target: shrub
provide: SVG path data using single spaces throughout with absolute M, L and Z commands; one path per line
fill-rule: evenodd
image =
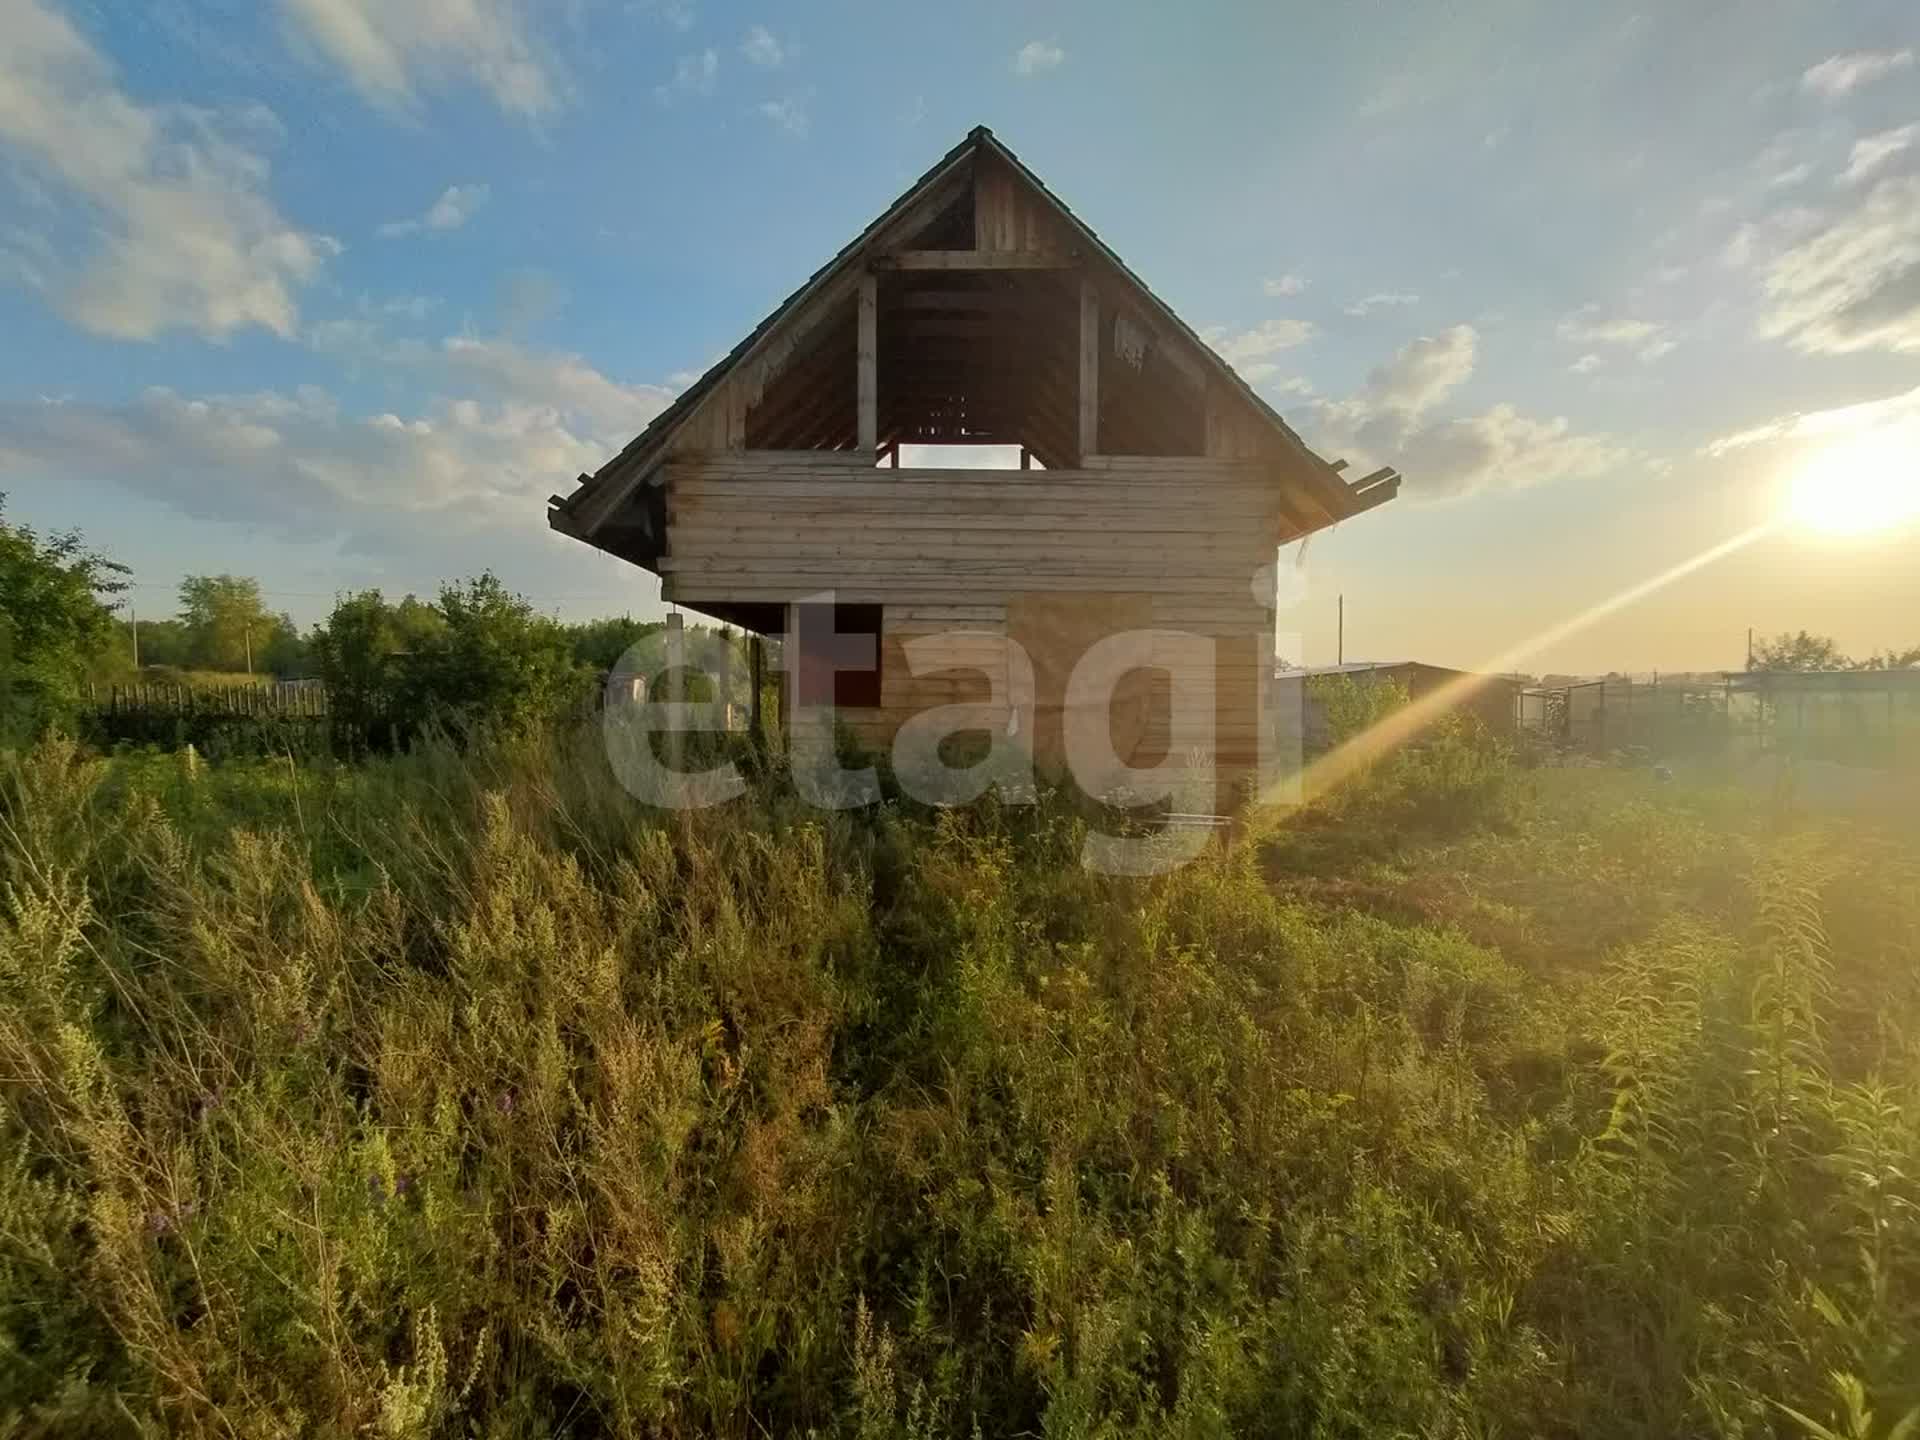
M 437 727 L 461 737 L 484 731 L 524 732 L 552 719 L 586 694 L 590 676 L 574 663 L 566 631 L 488 573 L 444 588 L 431 608 L 409 596 L 395 606 L 375 590 L 343 596 L 313 638 L 312 649 L 327 687 L 337 728 L 350 750 L 392 746 Z
M 125 568 L 90 550 L 76 531 L 43 538 L 30 528 L 7 523 L 0 512 L 0 742 L 30 735 L 54 720 L 70 718 L 92 664 L 109 649 L 113 625 L 111 598 L 125 591 Z

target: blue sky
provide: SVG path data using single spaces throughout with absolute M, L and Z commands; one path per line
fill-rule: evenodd
M 165 614 L 183 572 L 258 573 L 275 604 L 309 621 L 344 587 L 418 590 L 489 566 L 544 607 L 568 615 L 658 609 L 653 578 L 545 531 L 544 498 L 593 468 L 974 124 L 988 124 L 1325 452 L 1402 468 L 1403 498 L 1284 557 L 1296 654 L 1330 660 L 1334 595 L 1347 594 L 1349 654 L 1474 664 L 1759 520 L 1840 435 L 1893 483 L 1920 488 L 1920 18 L 1910 0 L 1823 4 L 1312 6 L 721 4 L 708 0 L 156 0 L 139 6 L 0 0 L 0 483 L 16 519 L 82 530 L 135 569 L 142 610 Z M 1747 626 L 1828 630 L 1855 651 L 1920 642 L 1920 533 L 1911 526 L 1843 540 L 1789 527 L 1530 661 L 1533 668 L 1675 668 L 1737 664 Z

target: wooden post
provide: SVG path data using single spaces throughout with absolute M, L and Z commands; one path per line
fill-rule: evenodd
M 1079 378 L 1079 446 L 1082 460 L 1098 453 L 1099 409 L 1098 381 L 1099 359 L 1099 296 L 1091 280 L 1083 279 L 1081 288 Z
M 667 618 L 666 640 L 667 690 L 666 700 L 669 705 L 678 705 L 684 699 L 684 618 L 679 612 L 673 612 Z M 669 712 L 668 745 L 668 766 L 677 776 L 683 771 L 684 733 L 676 712 Z
M 730 630 L 722 632 L 716 685 L 723 731 L 730 732 L 733 709 L 731 698 L 732 660 L 732 634 Z
M 857 358 L 858 378 L 858 448 L 863 454 L 874 455 L 878 444 L 877 385 L 877 277 L 869 271 L 861 276 L 859 289 Z
M 762 691 L 764 682 L 764 640 L 756 633 L 751 636 L 749 643 L 749 660 L 751 691 L 749 703 L 749 726 L 753 738 L 757 742 L 763 739 Z

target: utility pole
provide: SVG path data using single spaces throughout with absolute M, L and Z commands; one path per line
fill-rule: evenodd
M 1338 595 L 1337 653 L 1337 664 L 1344 665 L 1344 592 Z
M 140 667 L 138 630 L 137 625 L 137 608 L 130 600 L 129 607 L 130 631 L 131 635 L 133 668 L 137 671 Z
M 1753 645 L 1753 628 L 1748 626 L 1747 635 L 1746 667 L 1750 672 L 1753 667 L 1754 650 Z
M 243 624 L 243 639 L 245 647 L 247 675 L 251 678 L 253 674 L 253 668 L 251 656 L 250 624 Z

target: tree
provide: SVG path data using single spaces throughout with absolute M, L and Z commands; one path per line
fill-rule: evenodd
M 626 615 L 576 623 L 565 627 L 576 660 L 599 671 L 611 671 L 631 646 L 643 638 L 664 630 L 664 623 L 659 621 L 638 621 Z
M 137 624 L 138 638 L 138 659 L 141 667 L 154 666 L 186 668 L 191 664 L 192 638 L 185 623 L 176 618 L 157 620 L 139 620 Z
M 282 672 L 299 666 L 305 650 L 290 617 L 268 611 L 262 599 L 259 582 L 253 578 L 224 574 L 215 576 L 187 576 L 179 585 L 180 617 L 189 637 L 187 663 L 199 668 L 223 671 Z
M 1920 668 L 1920 644 L 1904 650 L 1896 651 L 1891 650 L 1878 654 L 1863 662 L 1861 668 L 1877 670 L 1889 670 L 1913 668 Z
M 442 588 L 436 608 L 444 624 L 438 630 L 415 637 L 412 649 L 393 665 L 393 698 L 396 711 L 406 729 L 432 719 L 464 733 L 482 729 L 522 730 L 550 716 L 584 692 L 587 674 L 574 660 L 565 630 L 553 619 L 538 614 L 524 597 L 513 594 L 491 572 Z
M 330 704 L 335 718 L 363 743 L 370 743 L 381 720 L 390 718 L 396 661 L 403 649 L 395 612 L 377 588 L 340 597 L 326 621 L 314 630 L 310 651 L 328 690 Z
M 125 592 L 127 568 L 87 548 L 77 531 L 41 538 L 30 527 L 9 525 L 4 518 L 4 496 L 0 496 L 0 706 L 8 727 L 41 723 L 54 711 L 76 700 L 90 664 L 111 646 L 116 597 Z
M 409 593 L 391 610 L 398 648 L 404 653 L 411 653 L 422 648 L 446 630 L 446 618 L 433 604 Z
M 1761 639 L 1755 646 L 1747 668 L 1752 671 L 1832 671 L 1858 668 L 1855 662 L 1845 655 L 1830 637 L 1814 636 L 1804 629 L 1796 633 L 1783 633 L 1771 639 Z

